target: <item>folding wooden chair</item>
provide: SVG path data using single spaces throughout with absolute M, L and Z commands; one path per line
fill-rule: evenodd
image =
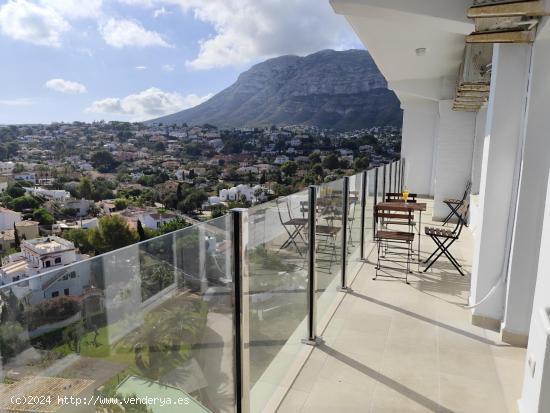
M 280 222 L 284 228 L 288 236 L 287 240 L 281 245 L 280 250 L 284 249 L 290 246 L 290 245 L 294 245 L 300 256 L 302 256 L 302 253 L 296 242 L 297 238 L 300 238 L 304 244 L 307 244 L 301 233 L 309 220 L 306 218 L 296 218 L 292 217 L 290 210 L 290 206 L 287 199 L 286 204 L 286 208 L 288 216 L 288 219 L 283 217 L 280 203 L 281 201 L 277 200 L 276 202 L 278 214 Z
M 462 199 L 445 199 L 443 202 L 449 207 L 450 211 L 448 215 L 443 222 L 444 227 L 455 215 L 460 222 L 462 219 L 462 223 L 467 226 L 466 216 L 462 216 L 458 211 L 465 203 L 470 192 L 472 183 L 469 180 L 466 185 L 465 191 L 464 191 Z
M 466 217 L 469 209 L 469 204 L 464 204 L 458 208 L 457 213 L 460 217 L 453 231 L 444 228 L 428 227 L 425 228 L 425 234 L 433 240 L 437 247 L 425 262 L 430 264 L 422 271 L 425 272 L 444 254 L 462 276 L 464 276 L 461 266 L 451 253 L 449 249 L 459 237 L 465 224 Z
M 415 234 L 414 232 L 396 231 L 389 230 L 382 225 L 382 229 L 375 231 L 375 240 L 377 243 L 377 261 L 375 277 L 372 280 L 376 280 L 379 275 L 379 271 L 382 267 L 382 261 L 397 263 L 406 263 L 406 271 L 405 280 L 408 285 L 408 275 L 411 271 L 410 266 L 413 254 L 412 249 Z M 389 216 L 398 215 L 402 218 L 406 214 L 395 214 L 389 212 L 380 206 L 375 206 L 375 214 L 376 222 L 382 222 L 382 219 Z M 389 259 L 388 255 L 396 256 L 405 255 L 406 260 L 393 259 Z M 401 253 L 404 249 L 405 254 Z

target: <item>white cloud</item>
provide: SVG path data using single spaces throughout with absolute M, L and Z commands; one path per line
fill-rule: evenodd
M 65 80 L 58 78 L 54 78 L 56 79 L 51 79 L 46 82 L 45 86 L 50 89 L 58 92 L 70 94 L 80 94 L 88 92 L 84 85 L 77 82 Z
M 167 10 L 163 7 L 160 8 L 155 10 L 154 9 L 153 16 L 155 18 L 157 18 L 164 15 L 168 15 L 172 13 L 171 12 Z
M 57 12 L 65 17 L 70 19 L 87 18 L 98 18 L 101 14 L 103 0 L 40 0 L 40 4 Z
M 136 66 L 135 69 L 138 70 L 145 70 L 148 68 L 145 66 Z
M 94 101 L 91 106 L 86 109 L 87 112 L 129 116 L 133 121 L 141 121 L 173 113 L 195 106 L 209 99 L 213 95 L 200 96 L 193 94 L 188 95 L 184 97 L 178 93 L 172 92 L 165 92 L 157 88 L 152 87 L 136 94 L 132 94 L 122 98 L 110 98 Z
M 328 48 L 341 48 L 346 41 L 345 37 L 350 31 L 343 17 L 335 15 L 328 2 L 319 2 L 319 0 L 297 0 L 290 2 L 280 2 L 269 0 L 215 0 L 206 2 L 201 0 L 180 0 L 183 9 L 192 11 L 197 19 L 212 24 L 216 32 L 213 37 L 201 41 L 199 55 L 193 60 L 186 63 L 191 67 L 198 69 L 206 69 L 233 64 L 243 64 L 252 60 L 285 54 L 295 54 L 302 55 Z
M 162 65 L 162 70 L 167 72 L 171 72 L 175 70 L 175 66 L 171 64 L 166 64 Z
M 14 99 L 0 99 L 0 106 L 28 106 L 33 105 L 37 102 L 33 99 L 25 98 L 18 98 Z
M 169 43 L 168 44 L 158 32 L 146 30 L 138 21 L 125 19 L 119 20 L 111 18 L 106 22 L 99 25 L 99 30 L 103 38 L 108 45 L 117 48 L 121 48 L 129 46 L 144 47 L 153 46 L 168 47 L 172 47 Z
M 303 55 L 329 48 L 339 49 L 357 46 L 357 40 L 343 17 L 335 14 L 328 1 L 310 0 L 276 1 L 270 0 L 118 0 L 128 4 L 153 8 L 165 5 L 179 5 L 183 12 L 191 12 L 196 19 L 211 25 L 215 31 L 213 35 L 200 41 L 200 51 L 196 58 L 187 62 L 188 67 L 198 69 L 207 69 L 229 65 L 242 65 L 265 58 L 287 54 Z
M 0 30 L 6 35 L 14 39 L 28 42 L 39 45 L 57 47 L 61 46 L 61 35 L 70 29 L 70 25 L 59 13 L 52 9 L 34 4 L 26 0 L 7 0 L 9 1 L 0 7 Z

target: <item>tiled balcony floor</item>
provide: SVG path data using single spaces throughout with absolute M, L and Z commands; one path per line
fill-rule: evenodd
M 418 273 L 416 264 L 408 286 L 401 280 L 383 278 L 373 281 L 374 267 L 370 262 L 363 265 L 353 283 L 353 292 L 346 296 L 323 334 L 324 343 L 315 348 L 279 408 L 278 412 L 438 412 L 499 413 L 516 411 L 516 401 L 520 395 L 525 353 L 524 349 L 511 347 L 501 342 L 497 333 L 472 326 L 470 320 L 470 311 L 464 308 L 469 296 L 469 272 L 471 268 L 472 234 L 466 229 L 452 250 L 468 273 L 462 278 L 444 258 L 428 273 Z M 433 249 L 432 240 L 422 237 L 422 248 L 424 256 Z M 423 214 L 423 220 L 428 221 L 432 211 Z M 373 261 L 377 256 L 374 250 L 369 257 Z

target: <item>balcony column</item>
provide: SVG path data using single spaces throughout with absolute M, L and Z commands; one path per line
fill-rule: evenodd
M 452 111 L 453 100 L 440 100 L 439 105 L 439 121 L 436 142 L 436 150 L 433 174 L 434 178 L 434 207 L 433 218 L 438 221 L 445 218 L 449 212 L 448 208 L 442 201 L 449 198 L 461 198 L 467 181 L 471 178 L 471 173 L 473 146 L 475 131 L 475 113 Z
M 505 295 L 504 280 L 508 267 L 517 191 L 517 187 L 523 137 L 525 105 L 531 46 L 518 44 L 498 44 L 494 46 L 492 80 L 487 114 L 482 163 L 480 185 L 478 230 L 475 237 L 470 304 L 483 302 L 472 310 L 472 322 L 479 326 L 499 330 L 503 314 Z M 491 290 L 493 294 L 484 301 Z
M 423 195 L 433 195 L 432 190 L 432 169 L 433 161 L 435 136 L 438 118 L 438 101 L 418 98 L 402 99 L 402 107 L 404 111 L 403 120 L 401 157 L 405 158 L 405 173 L 404 171 L 406 186 L 411 191 Z
M 536 279 L 542 229 L 541 223 L 543 219 L 546 197 L 546 189 L 550 160 L 550 141 L 548 137 L 548 107 L 550 107 L 550 89 L 547 65 L 550 57 L 550 27 L 547 40 L 541 37 L 541 31 L 533 50 L 530 81 L 524 146 L 514 234 L 509 272 L 505 314 L 502 329 L 503 340 L 516 345 L 527 345 Z
M 547 67 L 550 60 L 550 18 L 544 26 L 540 27 L 534 47 L 531 74 L 524 160 L 517 217 L 518 224 L 527 222 L 526 213 L 531 213 L 540 230 L 540 236 L 538 266 L 529 332 L 528 345 L 522 396 L 518 404 L 521 413 L 550 411 L 550 350 L 550 328 L 545 309 L 550 308 L 550 256 L 548 252 L 550 248 L 550 203 L 549 172 L 548 112 L 550 105 L 550 73 Z M 536 193 L 529 211 L 524 210 L 525 197 L 531 190 L 528 185 L 534 185 L 533 192 L 543 185 L 549 189 Z M 541 196 L 545 197 L 542 226 L 539 215 L 541 211 Z M 528 241 L 524 248 L 533 247 L 533 241 Z M 514 242 L 514 254 L 516 251 L 516 242 Z M 521 234 L 518 230 L 516 238 Z M 536 233 L 532 236 L 537 240 Z

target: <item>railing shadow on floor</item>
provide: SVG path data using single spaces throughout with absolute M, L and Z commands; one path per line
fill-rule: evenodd
M 373 369 L 323 343 L 318 346 L 318 349 L 326 353 L 330 356 L 344 363 L 365 375 L 375 380 L 381 384 L 390 388 L 421 405 L 432 412 L 445 413 L 451 413 L 452 411 L 436 402 L 400 383 Z
M 492 340 L 481 337 L 469 332 L 432 319 L 383 301 L 376 299 L 355 291 L 350 291 L 349 295 L 362 299 L 371 303 L 375 304 L 411 317 L 416 319 L 433 325 L 464 336 L 476 341 L 493 346 L 500 346 L 504 347 L 507 345 L 502 345 Z

